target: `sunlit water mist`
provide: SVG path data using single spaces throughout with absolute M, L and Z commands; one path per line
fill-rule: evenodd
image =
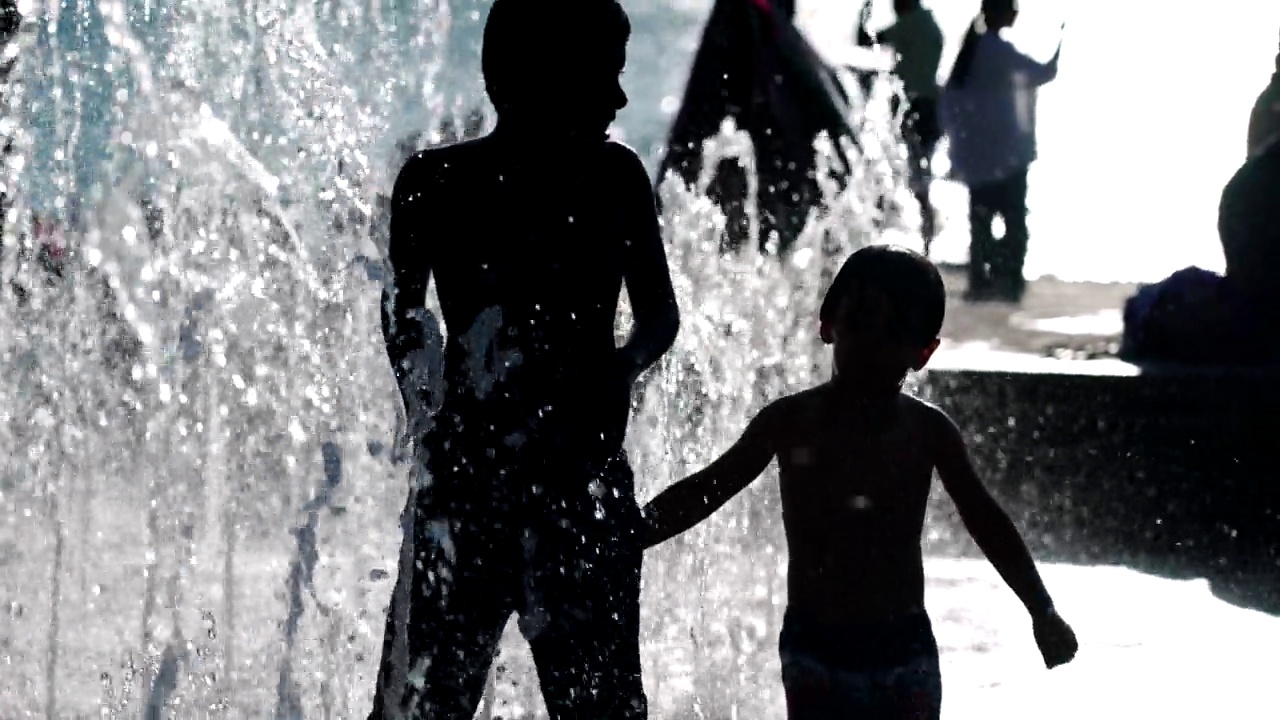
M 162 11 L 141 3 L 31 5 L 19 81 L 6 97 L 19 133 L 7 185 L 18 189 L 0 270 L 0 667 L 0 716 L 358 717 L 368 709 L 400 537 L 399 516 L 411 473 L 396 443 L 404 423 L 378 330 L 378 300 L 384 277 L 376 193 L 387 189 L 395 140 L 411 130 L 436 127 L 445 107 L 431 88 L 450 18 L 443 5 L 422 2 L 416 21 L 395 21 L 356 0 L 318 4 L 190 3 Z M 716 255 L 723 218 L 694 192 L 665 187 L 666 234 L 684 321 L 680 339 L 652 377 L 636 411 L 628 443 L 644 495 L 711 459 L 766 400 L 826 377 L 826 357 L 815 344 L 815 317 L 824 275 L 841 256 L 873 237 L 867 200 L 888 182 L 894 162 L 882 105 L 872 104 L 868 148 L 848 192 L 826 187 L 833 211 L 808 228 L 788 262 Z M 655 717 L 778 717 L 781 707 L 774 642 L 783 604 L 785 562 L 771 478 L 705 525 L 652 554 L 646 568 L 644 662 Z M 932 563 L 931 602 L 941 609 L 939 625 L 960 698 L 1035 662 L 1024 623 L 981 566 Z M 518 643 L 506 645 L 484 713 L 519 718 L 541 711 L 528 659 Z M 56 219 L 74 251 L 61 278 L 40 266 L 33 217 Z M 1128 592 L 1185 600 L 1203 623 L 1211 603 L 1198 593 L 1130 579 Z M 1249 617 L 1229 626 L 1254 639 L 1272 627 Z M 109 112 L 85 114 L 84 105 L 109 89 Z M 743 139 L 729 137 L 708 148 L 711 153 L 741 151 Z M 1136 635 L 1114 652 L 1148 642 Z M 98 156 L 106 169 L 84 170 Z M 945 544 L 945 528 L 927 539 Z

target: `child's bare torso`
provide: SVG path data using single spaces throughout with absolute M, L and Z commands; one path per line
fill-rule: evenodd
M 924 597 L 921 537 L 933 470 L 935 408 L 904 394 L 898 396 L 894 408 L 869 422 L 841 409 L 834 385 L 827 384 L 782 400 L 786 429 L 776 442 L 784 523 L 789 547 L 788 606 L 824 622 L 840 623 L 877 621 L 922 611 Z

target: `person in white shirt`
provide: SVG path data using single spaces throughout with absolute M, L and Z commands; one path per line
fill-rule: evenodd
M 1035 106 L 1037 88 L 1056 78 L 1062 41 L 1049 62 L 1041 63 L 1024 54 L 1000 35 L 1000 31 L 1013 25 L 1018 15 L 1017 0 L 982 0 L 982 12 L 965 35 L 952 72 L 943 91 L 940 110 L 944 131 L 949 138 L 952 176 L 969 187 L 969 215 L 971 231 L 968 298 L 974 300 L 998 299 L 1019 302 L 1025 291 L 1023 270 L 1028 242 L 1026 198 L 1028 168 L 1036 158 Z M 993 220 L 999 215 L 1006 230 L 998 240 L 993 233 Z
M 1269 84 L 1258 97 L 1251 114 L 1248 132 L 1248 154 L 1253 157 L 1273 143 L 1280 142 L 1280 52 L 1276 58 L 1276 71 Z
M 869 0 L 864 5 L 856 32 L 856 39 L 859 46 L 889 45 L 898 57 L 893 72 L 902 82 L 905 107 L 895 107 L 895 112 L 902 110 L 902 135 L 906 143 L 911 171 L 910 182 L 912 193 L 921 205 L 921 232 L 926 257 L 936 233 L 935 212 L 930 199 L 931 163 L 941 132 L 937 110 L 938 89 L 937 79 L 943 48 L 943 34 L 931 11 L 923 7 L 918 0 L 893 0 L 896 22 L 872 36 L 864 27 L 871 6 Z

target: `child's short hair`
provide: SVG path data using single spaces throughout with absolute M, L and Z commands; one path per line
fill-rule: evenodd
M 819 318 L 823 324 L 836 323 L 841 308 L 856 287 L 873 287 L 883 292 L 891 304 L 899 334 L 904 341 L 923 348 L 939 337 L 945 314 L 945 289 L 941 275 L 930 261 L 918 253 L 902 247 L 878 244 L 864 247 L 853 253 L 844 263 L 827 291 L 820 309 Z
M 631 31 L 629 19 L 618 0 L 555 0 L 549 3 L 532 0 L 495 0 L 488 14 L 483 32 L 481 61 L 486 90 L 493 105 L 498 111 L 539 97 L 549 83 L 556 83 L 555 69 L 578 59 L 574 56 L 588 46 L 609 47 L 628 42 Z

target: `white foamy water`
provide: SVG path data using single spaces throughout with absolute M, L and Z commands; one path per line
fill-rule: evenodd
M 988 563 L 982 560 L 934 559 L 926 561 L 927 603 L 942 652 L 946 719 L 1264 717 L 1274 707 L 1275 647 L 1280 640 L 1280 618 L 1236 607 L 1214 597 L 1204 581 L 1162 579 L 1119 567 L 1043 565 L 1041 569 L 1063 615 L 1073 623 L 1082 644 L 1075 662 L 1048 672 L 1039 659 L 1026 612 Z M 776 645 L 785 599 L 782 557 L 773 549 L 724 552 L 760 530 L 740 526 L 702 535 L 724 547 L 718 550 L 677 542 L 652 552 L 646 562 L 643 649 L 645 680 L 654 720 L 703 717 L 784 718 Z M 187 578 L 186 606 L 173 615 L 185 627 L 181 679 L 169 700 L 173 717 L 265 717 L 276 707 L 274 682 L 282 652 L 278 639 L 288 571 L 287 546 L 251 547 L 247 542 L 238 559 L 237 617 L 230 623 L 216 611 L 223 603 L 217 547 L 196 555 Z M 71 555 L 95 562 L 68 572 L 61 589 L 64 630 L 58 679 L 58 717 L 134 717 L 161 660 L 130 650 L 127 639 L 136 633 L 145 556 L 141 534 L 103 517 L 91 522 L 112 531 Z M 394 538 L 365 528 L 377 519 L 357 507 L 351 516 L 322 520 L 316 597 L 307 599 L 301 642 L 309 649 L 295 659 L 307 692 L 301 717 L 360 717 L 367 711 L 389 578 L 370 580 L 368 569 L 394 567 Z M 0 540 L 4 607 L 0 609 L 0 658 L 5 668 L 5 690 L 0 693 L 0 717 L 41 716 L 46 668 L 41 663 L 49 619 L 48 574 L 52 550 L 35 523 L 11 517 Z M 512 623 L 496 667 L 493 718 L 544 718 L 530 659 Z M 234 646 L 237 668 L 228 683 L 225 648 Z M 692 564 L 704 572 L 684 577 L 666 569 Z M 363 537 L 363 551 L 350 545 L 353 537 Z

